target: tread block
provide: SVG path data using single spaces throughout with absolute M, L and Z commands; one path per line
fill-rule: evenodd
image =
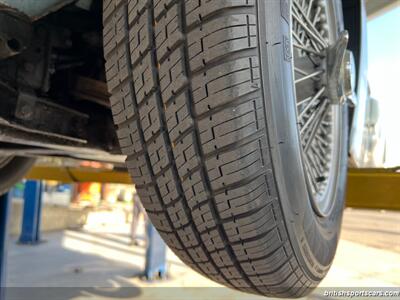
M 139 63 L 133 70 L 133 78 L 135 89 L 137 102 L 139 106 L 142 101 L 152 93 L 153 93 L 157 86 L 155 83 L 155 80 L 152 67 L 152 59 L 150 54 L 148 53 Z
M 191 26 L 202 23 L 205 20 L 211 16 L 223 13 L 229 9 L 236 8 L 240 8 L 255 7 L 255 0 L 217 0 L 213 1 L 205 0 L 185 0 L 186 12 L 186 20 L 187 26 Z M 209 3 L 212 2 L 212 5 Z
M 220 250 L 225 249 L 226 245 L 220 233 L 217 229 L 211 229 L 213 230 L 208 230 L 203 233 L 202 233 L 201 237 L 209 252 L 215 252 L 216 250 Z
M 156 189 L 152 186 L 149 186 L 145 187 L 138 187 L 137 190 L 140 195 L 141 202 L 147 207 L 149 211 L 159 211 L 159 212 L 163 210 L 163 206 L 157 194 Z
M 200 232 L 203 232 L 212 228 L 215 228 L 217 225 L 215 218 L 215 217 L 212 212 L 211 204 L 208 202 L 196 208 L 193 208 L 193 215 L 194 219 L 193 220 L 197 227 Z
M 170 168 L 166 171 L 162 174 L 162 175 L 157 178 L 157 184 L 162 198 L 164 203 L 167 205 L 173 201 L 175 201 L 179 196 L 174 178 L 173 172 Z
M 213 252 L 211 255 L 211 256 L 215 262 L 218 267 L 230 266 L 233 265 L 233 262 L 230 256 L 226 251 L 227 250 L 218 250 L 220 251 Z
M 143 151 L 143 146 L 141 142 L 140 134 L 139 129 L 138 120 L 134 119 L 136 120 L 131 121 L 126 127 L 124 127 L 117 129 L 117 135 L 119 139 L 121 150 L 124 155 L 134 155 Z
M 130 52 L 132 63 L 132 65 L 136 65 L 151 48 L 151 42 L 149 34 L 148 23 L 148 12 L 138 16 L 135 22 L 135 26 L 133 26 L 129 32 L 129 42 Z
M 241 263 L 241 265 L 245 271 L 247 275 L 255 275 L 262 274 L 270 272 L 270 270 L 274 270 L 279 268 L 282 264 L 286 262 L 287 256 L 283 247 L 279 247 L 277 251 L 275 251 L 268 256 L 259 260 L 254 260 L 254 259 L 250 262 L 245 262 Z
M 254 239 L 249 240 L 244 242 L 236 243 L 232 246 L 235 254 L 238 258 L 241 263 L 245 262 L 249 265 L 243 264 L 243 268 L 252 265 L 252 261 L 255 260 L 260 259 L 269 255 L 281 247 L 283 243 L 279 234 L 278 228 L 277 227 L 264 234 Z
M 180 228 L 184 226 L 189 224 L 191 221 L 188 217 L 187 212 L 186 214 L 184 206 L 182 202 L 183 201 L 178 201 L 171 205 L 167 208 L 168 213 L 173 224 L 175 228 Z
M 240 273 L 236 267 L 232 266 L 233 267 L 227 267 L 221 268 L 221 272 L 225 275 L 226 278 L 230 280 L 234 279 L 241 280 L 243 277 L 241 273 Z
M 161 15 L 166 13 L 172 5 L 173 3 L 178 2 L 175 0 L 154 0 L 154 5 L 153 3 L 155 19 L 159 19 Z
M 256 140 L 244 145 L 236 147 L 231 150 L 215 156 L 207 160 L 206 163 L 207 172 L 210 179 L 210 183 L 213 190 L 221 189 L 233 185 L 238 184 L 242 181 L 252 177 L 261 172 L 265 172 L 265 167 L 262 151 L 259 140 Z
M 179 254 L 179 257 L 184 259 L 186 257 L 180 254 L 180 253 L 184 252 L 187 256 L 189 262 L 194 263 L 192 259 L 187 253 L 181 242 L 177 237 L 175 232 L 165 232 L 161 230 L 162 229 L 157 229 L 160 230 L 159 233 L 162 238 L 169 246 L 174 252 Z M 158 222 L 159 217 L 157 215 L 149 216 L 153 224 L 153 220 L 155 221 L 154 222 Z M 170 222 L 166 220 L 166 222 L 168 222 L 169 223 Z M 155 224 L 154 226 L 157 228 Z M 167 219 L 167 217 L 164 218 Z
M 148 153 L 153 172 L 156 175 L 160 173 L 164 169 L 168 166 L 169 166 L 171 162 L 170 163 L 169 158 L 167 152 L 168 151 L 167 147 L 168 147 L 165 141 L 165 134 L 159 134 L 148 146 Z
M 257 48 L 257 37 L 256 33 L 257 29 L 256 24 L 256 19 L 255 15 L 239 14 L 234 15 L 227 15 L 211 21 L 196 29 L 188 37 L 190 67 L 192 72 L 198 71 L 206 65 L 212 63 L 225 57 L 230 54 L 243 50 Z
M 219 111 L 205 119 L 199 121 L 200 140 L 201 140 L 203 152 L 207 154 L 221 148 L 228 146 L 258 133 L 258 135 L 264 135 L 264 125 L 263 106 L 260 98 L 243 103 L 236 106 L 229 107 L 220 111 Z
M 142 105 L 139 110 L 140 118 L 141 125 L 145 141 L 148 142 L 152 138 L 159 132 L 161 127 L 160 117 L 160 111 L 155 94 L 152 94 L 152 96 L 142 103 Z
M 213 264 L 209 262 L 205 262 L 200 265 L 200 267 L 205 274 L 215 275 L 219 274 L 219 271 L 215 268 Z
M 202 203 L 206 200 L 209 199 L 209 195 L 201 174 L 200 171 L 195 171 L 194 173 L 190 175 L 187 179 L 183 181 L 182 185 L 185 196 L 188 202 L 188 206 L 192 209 Z
M 199 166 L 200 158 L 195 145 L 196 137 L 195 139 L 194 133 L 191 132 L 182 139 L 173 145 L 173 150 L 176 166 L 180 177 L 185 177 L 188 173 L 192 171 Z
M 194 121 L 190 114 L 189 108 L 187 104 L 188 98 L 189 97 L 186 92 L 182 93 L 176 97 L 174 99 L 165 109 L 166 119 L 168 129 L 170 138 L 174 144 L 178 138 L 181 138 L 183 133 L 191 129 L 193 130 Z
M 270 205 L 269 205 L 256 212 L 244 217 L 227 222 L 223 224 L 224 228 L 227 233 L 228 237 L 231 242 L 236 242 L 257 237 L 265 233 L 265 231 L 271 230 L 276 224 L 276 220 L 274 218 L 273 212 Z
M 190 225 L 183 228 L 177 230 L 178 234 L 182 240 L 183 244 L 187 247 L 191 247 L 198 246 L 200 245 L 200 241 L 197 237 L 196 234 L 196 230 L 192 224 L 190 224 Z M 195 252 L 199 255 L 203 261 L 206 261 L 207 256 L 203 249 L 200 252 L 201 247 L 197 247 Z
M 265 182 L 265 175 L 261 175 L 249 183 L 239 186 L 239 187 L 226 190 L 222 193 L 215 195 L 215 199 L 217 207 L 221 217 L 224 219 L 234 217 L 240 214 L 243 214 L 249 211 L 253 211 L 263 206 L 273 200 L 273 198 L 267 195 L 267 190 Z
M 168 102 L 177 94 L 182 90 L 187 81 L 184 71 L 185 66 L 182 53 L 183 49 L 180 47 L 175 50 L 161 63 L 159 65 L 160 87 L 163 100 L 164 103 Z
M 201 115 L 221 106 L 229 104 L 240 98 L 255 92 L 259 92 L 260 82 L 258 63 L 258 59 L 255 57 L 251 57 L 247 58 L 243 58 L 228 62 L 223 63 L 209 69 L 202 74 L 195 75 L 192 80 L 193 98 L 196 114 Z
M 129 1 L 128 2 L 128 9 L 127 7 L 128 13 L 128 21 L 130 25 L 131 27 L 133 23 L 137 21 L 137 20 L 144 12 L 149 4 L 147 3 L 150 1 L 146 0 L 131 0 Z M 112 1 L 114 0 L 110 0 Z
M 194 246 L 196 247 L 191 247 L 187 249 L 190 256 L 194 262 L 198 264 L 198 266 L 203 270 L 208 271 L 211 269 L 208 267 L 204 269 L 204 268 L 206 264 L 210 264 L 208 255 L 206 253 L 202 247 L 200 246 Z
M 296 283 L 298 279 L 295 273 L 293 273 L 293 268 L 289 262 L 282 265 L 279 269 L 274 272 L 270 274 L 253 276 L 249 276 L 249 278 L 255 285 L 268 286 L 278 285 L 281 288 L 288 288 L 292 286 L 292 284 Z M 295 262 L 295 259 L 291 257 L 291 261 Z M 284 278 L 284 280 L 281 279 Z
M 111 60 L 108 60 L 105 65 L 107 81 L 108 81 L 108 88 L 109 92 L 115 95 L 114 91 L 120 84 L 128 79 L 130 75 L 128 65 L 129 67 L 129 56 L 126 52 L 126 47 L 122 45 L 115 48 L 114 52 L 109 55 L 115 59 Z
M 159 61 L 163 62 L 167 55 L 176 48 L 180 44 L 184 41 L 184 36 L 182 30 L 180 21 L 178 16 L 179 12 L 179 4 L 175 4 L 167 10 L 164 9 L 165 13 L 161 18 L 157 20 L 155 27 L 155 35 L 157 51 L 157 56 Z M 159 2 L 155 4 L 155 8 L 160 5 Z M 168 5 L 166 2 L 164 5 Z
M 137 113 L 133 104 L 133 99 L 132 86 L 128 81 L 123 84 L 119 84 L 119 90 L 115 90 L 113 95 L 110 97 L 110 101 L 113 115 L 114 122 L 118 125 L 130 119 L 137 114 Z
M 147 163 L 147 161 L 144 155 L 139 155 L 137 156 L 128 158 L 126 162 L 127 167 L 130 172 L 132 179 L 135 184 L 140 186 L 142 185 L 146 185 L 152 183 L 152 175 Z

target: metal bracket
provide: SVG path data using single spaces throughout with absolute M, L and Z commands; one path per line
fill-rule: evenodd
M 10 8 L 0 7 L 0 59 L 4 59 L 18 54 L 27 49 L 31 41 L 33 33 L 33 28 L 31 23 L 29 19 L 23 15 L 18 13 Z
M 74 2 L 75 0 L 0 0 L 0 5 L 1 5 L 10 9 L 13 9 L 28 16 L 33 20 L 36 20 L 46 15 Z
M 82 130 L 88 125 L 89 116 L 78 111 L 65 107 L 35 96 L 34 94 L 20 90 L 18 96 L 14 115 L 17 123 L 32 129 L 39 130 L 48 135 L 59 136 L 65 138 L 71 138 L 80 140 L 84 143 L 86 142 L 87 138 Z

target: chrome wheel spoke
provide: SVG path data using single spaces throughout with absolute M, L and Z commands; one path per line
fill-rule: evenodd
M 326 110 L 326 109 L 329 105 L 328 101 L 324 101 L 322 105 L 318 106 L 318 108 L 313 111 L 311 115 L 303 126 L 301 127 L 300 132 L 303 136 L 304 135 L 311 132 L 315 125 L 316 124 L 321 121 L 321 119 L 324 114 Z
M 320 33 L 313 22 L 309 20 L 309 17 L 303 11 L 301 8 L 299 8 L 296 1 L 294 1 L 294 6 L 297 6 L 299 12 L 305 22 L 306 23 L 301 26 L 306 26 L 307 28 L 307 33 L 309 29 L 312 32 L 313 38 L 317 40 L 323 47 L 323 48 L 327 48 L 327 44 L 323 37 L 322 37 Z M 297 18 L 297 17 L 294 13 L 294 17 Z
M 323 49 L 327 48 L 327 44 L 317 35 L 311 30 L 309 26 L 308 26 L 295 14 L 293 14 L 293 16 L 299 24 L 311 39 L 310 41 L 311 43 L 313 42 L 319 44 L 319 46 Z M 315 48 L 319 49 L 318 45 L 317 47 L 316 45 Z
M 305 151 L 307 151 L 314 139 L 316 135 L 322 119 L 323 119 L 327 111 L 325 106 L 325 110 L 324 108 L 319 116 L 318 115 L 317 122 L 314 123 L 306 142 L 304 148 Z
M 297 84 L 304 81 L 308 79 L 312 79 L 324 73 L 324 71 L 320 70 L 317 71 L 311 74 L 307 74 L 307 75 L 300 78 L 296 80 L 295 79 L 295 84 Z
M 299 119 L 302 119 L 307 111 L 310 109 L 315 100 L 319 100 L 319 98 L 325 90 L 325 87 L 323 87 L 308 101 L 307 101 L 308 103 L 304 109 L 302 110 L 301 111 L 298 116 Z M 306 100 L 301 100 L 304 101 Z M 301 103 L 300 101 L 299 103 Z
M 308 74 L 308 73 L 300 68 L 295 67 L 294 69 L 296 70 L 294 71 L 305 76 L 309 75 Z
M 325 55 L 310 48 L 304 45 L 298 44 L 294 43 L 296 44 L 293 44 L 293 45 L 295 48 L 303 50 L 305 52 L 310 53 L 308 54 L 313 54 L 317 56 L 324 57 Z M 299 39 L 300 41 L 300 38 Z
M 309 102 L 313 99 L 314 99 L 313 97 L 310 97 L 306 98 L 302 100 L 298 101 L 296 105 L 299 107 L 300 107 L 305 104 Z
M 309 18 L 310 14 L 313 4 L 314 0 L 310 0 L 310 2 L 307 9 L 307 18 Z M 313 25 L 315 25 L 314 23 Z

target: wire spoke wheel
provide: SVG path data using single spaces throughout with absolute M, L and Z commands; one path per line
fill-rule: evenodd
M 319 215 L 327 215 L 334 201 L 329 190 L 333 188 L 333 183 L 338 162 L 338 158 L 340 110 L 340 106 L 333 105 L 327 90 L 326 60 L 328 48 L 336 42 L 338 31 L 335 14 L 330 4 L 331 1 L 323 0 L 293 0 L 292 7 L 292 34 L 294 62 L 294 71 L 298 125 L 303 154 L 304 168 L 309 191 L 313 206 Z

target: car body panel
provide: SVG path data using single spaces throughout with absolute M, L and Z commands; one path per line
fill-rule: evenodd
M 32 20 L 36 20 L 50 13 L 58 10 L 63 7 L 77 1 L 75 0 L 0 0 L 0 5 L 6 6 L 16 10 L 19 12 L 29 16 Z M 83 8 L 88 8 L 93 0 L 80 0 L 75 4 Z
M 360 0 L 359 11 L 359 33 L 358 47 L 357 71 L 356 100 L 354 112 L 352 120 L 350 138 L 350 152 L 353 162 L 358 166 L 362 165 L 364 158 L 363 136 L 365 128 L 368 104 L 370 95 L 369 95 L 368 72 L 368 67 L 367 22 L 366 8 L 364 0 Z

